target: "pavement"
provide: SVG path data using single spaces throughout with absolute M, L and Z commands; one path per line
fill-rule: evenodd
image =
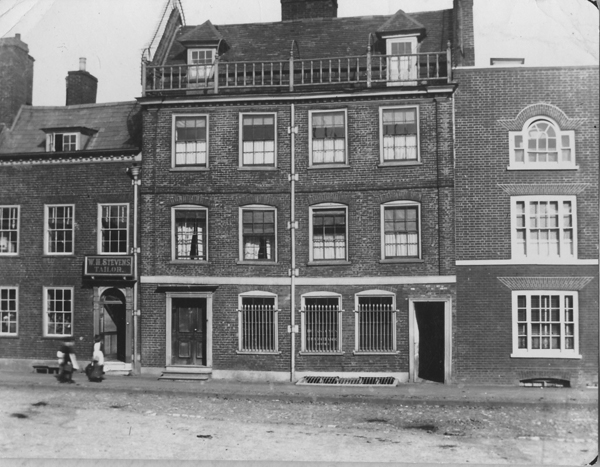
M 44 374 L 21 371 L 0 371 L 0 392 L 3 387 L 21 387 L 36 388 L 67 387 L 71 390 L 161 394 L 168 393 L 210 398 L 318 402 L 341 402 L 413 405 L 421 404 L 440 405 L 484 406 L 579 405 L 597 408 L 598 400 L 598 388 L 550 388 L 509 386 L 447 385 L 436 383 L 407 383 L 396 386 L 367 386 L 363 387 L 308 385 L 298 385 L 291 383 L 261 383 L 226 380 L 190 381 L 176 381 L 160 380 L 154 375 L 124 376 L 107 374 L 105 380 L 99 383 L 89 382 L 83 373 L 74 374 L 74 384 L 59 383 L 53 374 Z

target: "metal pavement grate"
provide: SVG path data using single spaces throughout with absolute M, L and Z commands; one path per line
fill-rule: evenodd
M 310 385 L 333 386 L 397 386 L 399 382 L 395 377 L 380 377 L 368 376 L 350 377 L 328 376 L 307 376 L 300 379 L 296 384 L 299 385 Z

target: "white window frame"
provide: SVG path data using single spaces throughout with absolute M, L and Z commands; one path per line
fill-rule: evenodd
M 380 231 L 381 257 L 381 261 L 386 262 L 404 262 L 417 261 L 422 259 L 422 239 L 423 235 L 422 230 L 422 216 L 421 203 L 415 201 L 403 200 L 399 200 L 380 204 Z M 394 208 L 396 207 L 414 207 L 417 209 L 418 241 L 418 257 L 411 256 L 386 258 L 385 247 L 386 249 L 385 236 L 385 208 Z
M 67 286 L 63 286 L 49 287 L 43 286 L 43 337 L 70 337 L 74 336 L 74 328 L 75 306 L 74 287 Z M 70 312 L 71 318 L 71 332 L 68 334 L 52 334 L 48 332 L 49 319 L 48 314 L 50 313 L 48 309 L 48 291 L 53 290 L 55 291 L 60 290 L 64 291 L 69 290 L 71 293 L 71 308 Z
M 409 106 L 387 106 L 379 108 L 380 138 L 380 165 L 404 165 L 417 164 L 421 162 L 420 145 L 420 109 L 418 105 L 413 105 Z M 413 108 L 415 112 L 416 130 L 416 159 L 400 159 L 386 160 L 384 152 L 385 151 L 384 144 L 384 125 L 383 116 L 386 111 L 405 110 L 409 110 Z
M 75 151 L 80 150 L 81 138 L 81 134 L 77 132 L 55 132 L 51 133 L 46 133 L 46 152 L 71 152 L 74 150 L 64 151 L 64 141 L 65 135 L 69 137 L 74 136 L 75 138 Z M 56 151 L 55 143 L 57 135 L 62 135 L 63 139 L 63 150 L 59 151 Z
M 239 223 L 238 227 L 239 231 L 239 262 L 242 263 L 265 264 L 274 264 L 278 262 L 277 249 L 278 242 L 277 233 L 278 228 L 277 219 L 277 208 L 273 206 L 257 204 L 252 204 L 239 207 L 238 215 Z M 272 211 L 274 215 L 274 242 L 272 255 L 272 259 L 244 259 L 244 246 L 243 223 L 243 215 L 244 211 Z
M 12 229 L 9 225 L 9 230 L 0 230 L 0 256 L 15 256 L 19 254 L 20 238 L 20 222 L 21 218 L 20 207 L 19 205 L 0 205 L 0 210 L 7 209 L 9 210 L 9 220 L 10 218 L 10 214 L 14 208 L 16 211 L 16 228 Z M 7 251 L 10 250 L 9 246 L 11 245 L 10 239 L 4 236 L 4 232 L 10 233 L 15 231 L 16 233 L 15 251 Z M 2 229 L 2 223 L 0 223 L 0 229 Z M 3 252 L 3 248 L 4 249 L 8 250 Z
M 555 120 L 546 116 L 536 116 L 527 120 L 524 125 L 522 130 L 518 131 L 509 131 L 509 149 L 510 159 L 508 169 L 511 170 L 566 170 L 579 168 L 576 164 L 575 131 L 571 130 L 562 130 Z M 554 129 L 556 133 L 556 142 L 557 162 L 529 162 L 527 153 L 528 145 L 528 132 L 530 127 L 538 121 L 544 121 L 550 124 Z M 516 138 L 521 138 L 523 154 L 523 162 L 516 162 Z M 571 152 L 571 160 L 566 162 L 562 161 L 562 151 L 568 148 Z M 563 146 L 563 137 L 568 138 L 570 142 L 570 146 Z
M 65 256 L 74 255 L 75 251 L 75 204 L 46 204 L 44 211 L 44 255 L 61 256 Z M 72 238 L 71 243 L 71 251 L 67 252 L 50 252 L 50 234 L 51 230 L 49 225 L 50 211 L 53 208 L 67 208 L 71 210 L 71 234 Z M 62 229 L 66 232 L 69 229 Z
M 216 48 L 209 48 L 193 48 L 187 49 L 187 77 L 188 81 L 192 86 L 202 84 L 212 78 L 214 74 L 214 64 L 217 52 Z M 193 54 L 201 52 L 205 53 L 211 51 L 212 59 L 208 64 L 206 60 L 194 62 Z
M 335 263 L 348 262 L 349 258 L 348 254 L 349 250 L 349 237 L 348 206 L 340 203 L 320 203 L 320 204 L 309 206 L 309 262 L 316 264 L 325 264 L 333 262 Z M 313 223 L 314 211 L 331 210 L 339 210 L 341 209 L 345 210 L 345 255 L 343 259 L 314 259 L 314 240 Z
M 334 109 L 327 109 L 313 110 L 309 111 L 309 125 L 308 129 L 309 135 L 309 167 L 320 168 L 345 167 L 349 165 L 349 150 L 348 117 L 348 113 L 346 108 L 336 108 Z M 340 162 L 314 163 L 313 146 L 313 116 L 317 114 L 322 114 L 324 113 L 342 113 L 344 120 L 344 161 Z
M 542 195 L 511 196 L 511 220 L 510 224 L 511 234 L 511 259 L 539 264 L 559 264 L 565 260 L 573 260 L 578 258 L 578 251 L 577 238 L 578 234 L 577 225 L 577 197 L 574 195 L 564 196 Z M 532 243 L 530 242 L 529 207 L 531 202 L 557 202 L 559 207 L 558 211 L 559 227 L 559 237 L 558 241 L 559 249 L 559 254 L 551 256 L 544 256 L 529 254 Z M 572 244 L 573 254 L 562 254 L 561 251 L 564 245 L 563 238 L 564 233 L 562 204 L 567 201 L 571 203 L 571 207 L 572 225 L 570 229 L 573 233 L 573 242 Z M 517 233 L 518 226 L 517 217 L 518 216 L 517 205 L 520 201 L 525 203 L 525 228 L 526 235 L 525 248 L 526 252 L 524 256 L 518 252 L 520 244 Z
M 386 42 L 386 55 L 388 56 L 386 65 L 388 70 L 387 81 L 387 86 L 399 86 L 416 85 L 418 77 L 418 66 L 417 56 L 412 54 L 417 54 L 419 45 L 417 35 L 391 36 L 385 38 Z M 399 72 L 393 72 L 393 67 L 396 66 L 398 58 L 388 57 L 392 55 L 392 45 L 398 43 L 410 43 L 414 51 L 410 56 L 406 57 L 405 64 L 401 66 L 412 67 L 407 69 L 406 71 L 402 70 Z M 407 77 L 407 80 L 400 80 Z M 402 76 L 403 72 L 406 76 Z
M 579 312 L 578 291 L 534 290 L 512 290 L 512 343 L 513 351 L 511 355 L 512 358 L 561 358 L 580 359 L 583 357 L 579 353 Z M 531 349 L 531 343 L 532 332 L 531 329 L 532 324 L 531 319 L 531 295 L 556 295 L 560 296 L 560 312 L 561 344 L 560 349 Z M 519 334 L 518 323 L 518 296 L 525 295 L 527 298 L 527 338 L 528 342 L 527 349 L 518 349 Z M 573 296 L 573 331 L 574 344 L 573 349 L 565 349 L 565 335 L 564 302 L 565 296 Z
M 301 349 L 300 353 L 308 355 L 339 355 L 343 354 L 343 342 L 342 327 L 343 315 L 342 294 L 325 291 L 320 291 L 318 292 L 310 292 L 302 295 L 301 298 Z M 305 312 L 306 308 L 305 301 L 306 298 L 337 298 L 338 302 L 338 319 L 337 334 L 338 348 L 334 351 L 309 351 L 306 347 L 306 317 Z
M 278 140 L 277 129 L 278 127 L 277 112 L 271 112 L 268 111 L 264 112 L 239 112 L 239 159 L 238 164 L 239 168 L 254 170 L 269 170 L 277 168 L 278 150 L 277 152 L 278 144 Z M 271 116 L 273 117 L 273 146 L 274 144 L 273 164 L 244 164 L 244 139 L 243 135 L 244 125 L 244 117 L 248 117 Z
M 198 205 L 185 204 L 171 207 L 171 261 L 180 262 L 186 264 L 195 264 L 201 262 L 208 262 L 208 208 Z M 205 215 L 204 238 L 203 244 L 204 252 L 204 259 L 185 259 L 177 257 L 177 235 L 176 212 L 179 211 L 204 211 Z
M 210 153 L 209 148 L 210 148 L 209 139 L 209 114 L 195 114 L 172 114 L 172 132 L 171 163 L 171 168 L 178 170 L 205 170 L 209 168 L 209 157 Z M 205 141 L 206 147 L 205 164 L 177 164 L 177 137 L 176 128 L 177 120 L 185 118 L 205 119 L 206 137 Z
M 370 355 L 383 354 L 397 354 L 397 316 L 396 295 L 395 293 L 383 290 L 367 290 L 355 294 L 355 306 L 354 310 L 355 318 L 355 341 L 354 354 L 366 354 Z M 372 297 L 382 297 L 391 298 L 392 300 L 391 310 L 387 311 L 387 312 L 392 314 L 392 338 L 391 336 L 392 349 L 388 350 L 374 350 L 376 351 L 362 350 L 359 348 L 360 342 L 360 307 L 359 302 L 360 298 L 369 298 Z
M 19 286 L 0 286 L 0 320 L 3 324 L 5 320 L 5 315 L 14 312 L 15 314 L 15 332 L 4 332 L 0 324 L 0 337 L 7 336 L 17 336 L 19 331 Z M 3 310 L 4 302 L 2 299 L 2 291 L 7 291 L 7 295 L 11 290 L 15 291 L 15 309 L 10 311 L 10 306 L 6 307 L 8 308 Z M 10 298 L 5 299 L 7 304 L 10 304 Z M 13 321 L 7 320 L 10 329 L 10 323 Z
M 279 316 L 278 301 L 278 295 L 274 293 L 256 290 L 242 293 L 238 295 L 238 349 L 237 353 L 242 354 L 279 354 L 278 337 L 279 329 L 278 320 Z M 268 298 L 273 299 L 273 317 L 274 349 L 270 350 L 247 350 L 243 348 L 243 329 L 244 324 L 243 319 L 243 300 L 246 298 Z
M 97 249 L 99 255 L 126 255 L 130 254 L 129 247 L 130 249 L 130 222 L 129 203 L 98 203 L 98 215 L 97 224 L 98 228 Z M 127 220 L 126 243 L 126 252 L 103 252 L 102 237 L 103 230 L 102 223 L 102 208 L 105 206 L 125 206 L 127 211 Z

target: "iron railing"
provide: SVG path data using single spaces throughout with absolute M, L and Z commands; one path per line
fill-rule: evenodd
M 357 351 L 362 352 L 390 352 L 395 351 L 395 315 L 396 311 L 391 305 L 379 304 L 374 305 L 360 305 L 358 310 L 354 310 L 357 315 Z
M 308 305 L 300 311 L 303 313 L 304 323 L 304 340 L 303 351 L 319 353 L 326 352 L 341 352 L 340 319 L 340 314 L 341 310 L 336 305 Z
M 387 86 L 445 84 L 451 81 L 451 62 L 450 43 L 446 51 L 408 54 L 404 55 L 384 55 L 374 54 L 368 51 L 366 55 L 338 57 L 323 59 L 295 59 L 291 52 L 289 60 L 278 60 L 251 62 L 244 61 L 224 62 L 217 57 L 213 64 L 171 65 L 152 65 L 147 61 L 142 61 L 142 95 L 144 96 L 200 90 L 216 94 L 247 90 L 255 90 L 263 88 L 295 90 L 304 90 L 308 87 L 338 85 L 364 86 L 368 88 L 375 86 Z
M 277 351 L 277 311 L 272 305 L 246 305 L 237 311 L 241 314 L 240 331 L 240 350 L 243 352 L 272 352 Z

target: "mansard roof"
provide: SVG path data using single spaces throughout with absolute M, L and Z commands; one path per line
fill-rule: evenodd
M 90 151 L 125 150 L 137 149 L 141 151 L 141 114 L 139 104 L 135 101 L 100 104 L 92 104 L 65 106 L 22 106 L 18 115 L 12 127 L 5 127 L 0 135 L 0 157 L 5 154 L 30 153 L 46 153 L 46 132 L 80 132 L 90 136 L 83 149 Z
M 325 58 L 361 55 L 366 53 L 369 41 L 375 45 L 374 53 L 385 53 L 385 45 L 381 39 L 376 40 L 376 34 L 388 33 L 403 34 L 427 32 L 421 42 L 420 52 L 437 52 L 445 50 L 452 34 L 452 9 L 405 14 L 402 10 L 393 15 L 307 19 L 268 23 L 254 23 L 231 25 L 213 25 L 208 21 L 199 26 L 184 26 L 179 28 L 163 65 L 186 64 L 186 49 L 192 40 L 195 44 L 214 42 L 219 35 L 228 46 L 220 49 L 221 61 L 254 61 L 285 60 L 289 58 L 292 42 L 296 43 L 295 56 L 301 58 Z

